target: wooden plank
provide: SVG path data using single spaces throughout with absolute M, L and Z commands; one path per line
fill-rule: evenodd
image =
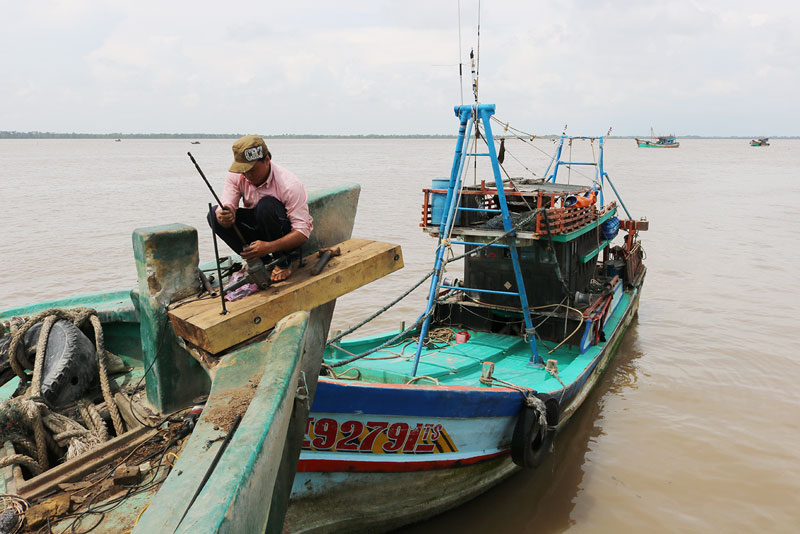
M 58 489 L 58 485 L 79 480 L 84 476 L 126 454 L 155 435 L 158 430 L 145 427 L 140 427 L 112 439 L 78 457 L 72 459 L 20 484 L 18 488 L 18 495 L 29 500 L 34 500 L 46 495 Z
M 132 402 L 129 396 L 122 392 L 119 391 L 114 394 L 114 401 L 118 408 L 119 412 L 125 423 L 126 427 L 130 430 L 140 427 L 142 425 L 133 412 Z
M 312 276 L 310 272 L 316 260 L 316 255 L 307 256 L 304 267 L 296 269 L 288 281 L 275 284 L 266 290 L 260 291 L 241 300 L 227 304 L 228 314 L 222 316 L 219 300 L 204 300 L 191 302 L 175 308 L 168 313 L 177 335 L 208 352 L 215 354 L 269 330 L 281 318 L 296 311 L 313 309 L 395 271 L 403 266 L 402 254 L 400 245 L 354 238 L 333 246 L 341 248 L 341 256 L 332 258 L 318 276 Z

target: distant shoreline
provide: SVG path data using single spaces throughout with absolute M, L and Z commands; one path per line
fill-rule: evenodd
M 112 133 L 108 134 L 86 133 L 28 132 L 6 131 L 0 131 L 0 139 L 143 139 L 236 139 L 246 134 L 155 133 L 143 134 L 134 134 Z M 277 135 L 261 134 L 266 139 L 455 139 L 454 135 L 421 134 L 393 135 L 389 134 L 341 135 L 306 134 L 281 134 Z M 677 136 L 679 140 L 686 139 L 755 139 L 763 136 L 709 136 L 686 135 Z M 642 138 L 647 136 L 606 136 L 606 139 L 629 139 Z M 768 139 L 800 139 L 800 136 L 773 136 Z M 551 139 L 561 137 L 557 134 L 538 135 L 537 137 Z
M 133 134 L 113 133 L 109 134 L 81 133 L 33 132 L 0 131 L 0 139 L 130 139 L 237 139 L 247 134 L 235 134 L 163 133 Z M 441 138 L 455 138 L 455 135 L 430 135 L 422 134 L 400 135 L 381 135 L 377 134 L 361 135 L 333 135 L 311 134 L 283 134 L 277 135 L 259 134 L 266 139 L 418 139 Z

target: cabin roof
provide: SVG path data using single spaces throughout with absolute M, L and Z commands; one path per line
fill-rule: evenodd
M 588 191 L 592 187 L 587 185 L 569 184 L 545 182 L 539 179 L 534 180 L 530 179 L 511 179 L 515 187 L 519 192 L 533 194 L 539 193 L 561 195 L 576 194 Z M 476 186 L 464 186 L 463 189 L 468 190 L 481 190 L 481 185 Z

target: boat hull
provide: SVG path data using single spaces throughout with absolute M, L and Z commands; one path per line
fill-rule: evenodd
M 102 515 L 102 521 L 91 527 L 94 532 L 277 532 L 282 527 L 309 409 L 308 400 L 313 398 L 336 297 L 285 317 L 270 333 L 251 337 L 221 354 L 211 355 L 192 349 L 184 342 L 165 343 L 162 336 L 153 336 L 143 323 L 151 287 L 169 287 L 153 283 L 136 289 L 86 295 L 0 311 L 0 321 L 56 308 L 93 308 L 102 324 L 106 349 L 122 357 L 131 369 L 112 378 L 113 390 L 159 375 L 158 366 L 144 364 L 149 341 L 157 349 L 175 348 L 158 352 L 158 364 L 171 363 L 170 359 L 203 367 L 206 378 L 202 413 L 184 444 L 148 473 L 148 481 Z M 3 493 L 13 493 L 34 500 L 57 491 L 56 483 L 76 481 L 144 443 L 138 437 L 153 438 L 156 431 L 129 424 L 128 432 L 106 443 L 100 452 L 74 458 L 38 476 L 24 481 L 19 466 L 4 467 Z M 310 199 L 310 210 L 318 225 L 309 243 L 312 248 L 328 247 L 351 237 L 360 187 L 353 185 L 322 192 Z M 171 227 L 142 230 L 143 234 L 156 236 L 159 244 L 168 237 L 190 235 L 196 249 L 196 234 Z M 171 401 L 190 378 L 175 372 L 163 386 Z M 163 252 L 146 256 L 169 264 L 165 272 L 172 274 L 184 265 Z M 9 399 L 17 384 L 11 381 L 0 389 Z M 51 517 L 53 526 L 68 526 L 75 518 L 61 519 Z M 169 328 L 164 311 L 160 310 L 158 327 L 163 331 Z M 190 243 L 184 247 L 170 247 L 197 257 Z M 149 282 L 156 280 L 155 269 L 143 269 Z M 301 267 L 289 283 L 297 283 L 303 272 Z M 197 265 L 189 263 L 193 277 Z M 364 268 L 375 273 L 374 264 Z
M 643 148 L 677 148 L 681 145 L 679 142 L 671 143 L 656 143 L 648 141 L 637 140 L 638 147 Z
M 511 461 L 510 451 L 512 437 L 523 398 L 519 392 L 508 388 L 370 384 L 356 384 L 321 377 L 307 427 L 284 529 L 288 532 L 311 532 L 384 531 L 434 516 L 481 494 L 521 468 Z M 604 347 L 577 378 L 562 389 L 539 396 L 560 401 L 558 429 L 574 414 L 606 369 L 638 309 L 643 272 L 622 317 Z M 378 438 L 369 439 L 369 432 L 377 433 Z

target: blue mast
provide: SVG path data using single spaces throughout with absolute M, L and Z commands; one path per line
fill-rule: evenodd
M 421 328 L 412 372 L 412 376 L 416 376 L 421 354 L 430 324 L 430 317 L 440 285 L 440 276 L 445 252 L 458 208 L 458 194 L 461 189 L 461 185 L 466 156 L 489 156 L 491 164 L 505 232 L 510 232 L 514 226 L 508 208 L 490 122 L 491 117 L 495 111 L 495 105 L 479 104 L 472 106 L 457 106 L 453 109 L 460 120 L 459 132 L 445 205 L 449 207 L 447 213 L 440 224 L 439 233 L 439 242 L 436 252 L 434 271 L 430 287 L 426 309 L 422 316 L 424 318 Z M 531 363 L 538 366 L 543 365 L 543 361 L 537 350 L 535 331 L 533 326 L 518 254 L 515 242 L 515 233 L 511 232 L 509 245 L 504 245 L 509 249 L 526 329 L 526 338 L 530 345 L 532 353 Z M 488 147 L 488 153 L 480 154 L 469 154 L 464 151 L 464 145 L 468 144 L 472 121 L 483 122 L 485 139 Z

